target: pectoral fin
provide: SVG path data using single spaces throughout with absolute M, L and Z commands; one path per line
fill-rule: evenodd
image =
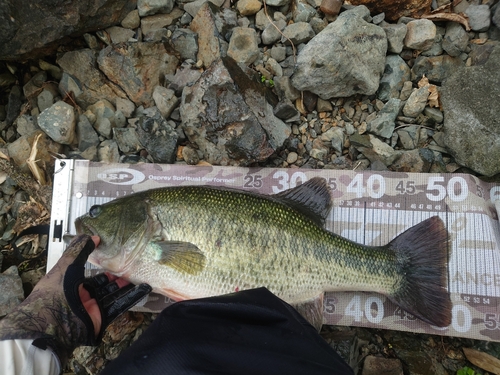
M 323 298 L 324 294 L 322 294 L 314 299 L 310 301 L 296 305 L 292 305 L 310 324 L 316 328 L 319 333 L 323 324 Z
M 160 264 L 168 266 L 180 272 L 189 273 L 187 274 L 195 275 L 199 273 L 204 269 L 206 262 L 206 257 L 196 245 L 188 242 L 175 242 L 173 241 L 169 242 L 163 241 L 154 243 L 161 248 L 161 254 L 158 261 Z

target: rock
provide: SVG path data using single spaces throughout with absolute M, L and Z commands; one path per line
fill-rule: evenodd
M 153 110 L 151 115 L 146 115 L 140 119 L 137 129 L 137 133 L 139 137 L 139 141 L 156 163 L 173 163 L 175 160 L 178 135 L 174 129 L 161 115 L 158 109 L 154 108 L 150 108 Z
M 500 28 L 500 6 L 497 5 L 492 18 L 492 21 L 497 28 Z
M 309 152 L 310 156 L 315 159 L 320 160 L 324 160 L 328 154 L 328 148 L 324 147 L 320 147 L 322 148 L 312 148 Z
M 135 110 L 135 106 L 134 103 L 129 100 L 125 98 L 116 98 L 116 110 L 122 112 L 123 114 L 126 118 L 130 118 Z
M 279 7 L 284 6 L 290 3 L 292 1 L 288 0 L 264 0 L 268 6 L 275 7 Z
M 411 21 L 407 25 L 407 32 L 404 40 L 404 44 L 406 48 L 424 51 L 432 47 L 436 34 L 436 27 L 432 21 L 425 19 L 420 19 Z
M 335 127 L 330 129 L 327 132 L 322 134 L 321 138 L 323 141 L 324 137 L 323 136 L 328 133 L 328 137 L 333 149 L 339 153 L 341 154 L 344 146 L 345 138 L 346 140 L 346 135 L 343 128 Z
M 309 23 L 315 33 L 316 34 L 320 33 L 328 24 L 329 23 L 325 20 L 327 19 L 322 19 L 317 17 L 313 17 Z
M 395 162 L 401 155 L 401 151 L 395 151 L 393 148 L 376 137 L 370 134 L 369 137 L 369 141 L 372 147 L 357 147 L 360 152 L 368 159 L 373 163 L 378 161 L 382 162 L 385 166 L 389 166 Z
M 0 32 L 0 60 L 23 60 L 32 59 L 51 54 L 63 44 L 72 40 L 69 36 L 75 37 L 84 33 L 106 28 L 118 23 L 131 11 L 136 7 L 136 2 L 127 0 L 103 0 L 87 2 L 71 1 L 62 2 L 53 0 L 37 2 L 35 7 L 32 1 L 24 0 L 5 0 L 0 3 L 0 25 L 2 25 L 2 32 Z
M 405 83 L 404 81 L 403 87 L 401 90 L 401 91 L 399 99 L 402 101 L 406 101 L 409 97 L 411 94 L 413 90 L 413 85 L 412 81 L 406 81 Z
M 16 120 L 17 126 L 17 131 L 21 136 L 28 135 L 29 135 L 35 131 L 40 129 L 35 122 L 32 116 L 31 116 L 24 114 L 19 116 Z
M 3 291 L 0 294 L 0 318 L 8 314 L 9 313 L 24 300 L 24 293 L 22 280 L 19 276 L 17 266 L 12 266 L 0 274 L 0 289 Z
M 183 90 L 185 86 L 190 86 L 196 82 L 201 76 L 201 72 L 197 69 L 193 69 L 191 65 L 187 64 L 182 64 L 176 72 L 175 76 L 173 77 L 168 86 L 168 88 L 174 90 L 177 96 L 181 96 Z
M 292 18 L 294 22 L 295 23 L 299 23 L 303 22 L 308 24 L 311 19 L 316 15 L 316 12 L 314 8 L 310 5 L 302 1 L 298 0 L 294 2 L 295 6 L 292 12 Z
M 283 76 L 281 77 L 277 77 L 274 79 L 275 87 L 277 93 L 280 99 L 280 100 L 287 99 L 293 102 L 301 96 L 300 92 L 293 86 L 289 77 L 287 76 Z
M 285 99 L 281 101 L 274 107 L 273 111 L 274 115 L 280 119 L 285 120 L 286 120 L 296 117 L 294 116 L 298 116 L 298 112 L 295 106 L 292 102 L 287 99 Z
M 386 60 L 384 74 L 380 80 L 379 88 L 377 92 L 378 98 L 383 101 L 389 100 L 391 98 L 399 98 L 401 89 L 402 89 L 405 82 L 410 80 L 410 69 L 404 60 L 398 55 L 387 55 Z
M 388 375 L 403 375 L 403 369 L 401 361 L 399 359 L 393 358 L 376 357 L 372 355 L 368 355 L 364 360 L 362 375 L 377 375 L 381 374 Z
M 42 112 L 46 109 L 50 107 L 54 102 L 54 100 L 57 95 L 54 95 L 54 91 L 52 90 L 47 89 L 43 89 L 37 97 L 37 105 L 39 109 L 40 112 Z
M 120 151 L 125 154 L 135 153 L 141 150 L 142 148 L 136 129 L 132 128 L 113 128 L 113 138 L 116 142 Z
M 78 142 L 78 149 L 81 151 L 85 151 L 90 147 L 95 146 L 95 147 L 99 145 L 99 138 L 96 132 L 90 123 L 87 117 L 83 114 L 81 114 L 78 119 L 76 131 Z
M 139 13 L 137 9 L 134 9 L 126 15 L 126 17 L 122 20 L 121 25 L 123 27 L 129 29 L 134 29 L 139 27 L 140 25 L 140 18 Z
M 292 151 L 287 155 L 287 159 L 286 160 L 288 164 L 292 164 L 296 162 L 298 159 L 298 155 L 297 153 Z
M 371 121 L 367 123 L 368 127 L 367 130 L 371 133 L 378 135 L 385 138 L 389 138 L 392 136 L 395 126 L 395 121 L 400 109 L 400 105 L 401 101 L 396 98 L 391 98 L 377 114 L 375 118 Z
M 496 45 L 496 43 L 492 42 L 488 42 L 482 45 L 471 44 L 471 51 L 469 54 L 471 65 L 483 65 L 488 60 L 491 53 Z
M 272 76 L 279 77 L 283 76 L 283 72 L 282 68 L 277 61 L 271 57 L 266 61 L 265 65 L 265 69 L 266 69 L 270 72 Z
M 380 78 L 384 70 L 387 45 L 385 33 L 381 27 L 366 22 L 363 18 L 369 16 L 368 8 L 364 7 L 357 7 L 340 14 L 338 18 L 317 35 L 299 52 L 295 71 L 292 77 L 292 83 L 299 91 L 307 90 L 313 92 L 323 99 L 328 99 L 334 97 L 346 97 L 358 94 L 371 95 L 375 93 L 378 88 Z
M 178 62 L 177 58 L 168 54 L 165 49 L 162 43 L 152 42 L 136 42 L 134 43 L 126 43 L 115 46 L 109 46 L 101 50 L 97 60 L 99 67 L 109 79 L 123 89 L 131 100 L 137 105 L 151 106 L 153 103 L 152 94 L 155 87 L 159 85 L 161 77 L 165 74 L 174 73 Z
M 388 47 L 388 52 L 399 54 L 403 50 L 404 44 L 404 40 L 407 32 L 407 28 L 406 24 L 389 24 L 382 26 L 385 32 L 387 37 Z
M 262 5 L 262 3 L 258 0 L 239 0 L 236 5 L 236 8 L 241 15 L 244 16 L 248 16 L 256 14 L 261 9 Z
M 316 107 L 317 112 L 330 112 L 334 109 L 333 108 L 332 104 L 328 101 L 318 98 L 317 102 Z
M 184 161 L 189 165 L 195 165 L 199 163 L 200 159 L 197 151 L 194 149 L 188 146 L 182 148 L 182 156 Z
M 19 115 L 22 103 L 22 94 L 20 86 L 14 85 L 11 89 L 8 98 L 7 111 L 5 121 L 7 126 L 11 125 L 17 117 Z
M 328 14 L 326 15 L 334 16 L 338 15 L 342 6 L 343 2 L 342 0 L 322 0 L 321 2 L 320 9 L 323 13 Z
M 385 19 L 389 21 L 396 21 L 402 17 L 417 17 L 429 12 L 430 12 L 432 0 L 349 0 L 350 4 L 355 5 L 364 5 L 369 9 L 371 14 L 385 13 Z
M 486 3 L 481 5 L 471 5 L 466 9 L 465 13 L 468 18 L 469 24 L 472 30 L 479 32 L 483 32 L 488 30 L 490 26 L 491 22 L 491 18 L 490 9 Z
M 237 27 L 233 29 L 233 33 L 229 43 L 229 47 L 226 54 L 237 62 L 242 63 L 248 66 L 254 62 L 259 56 L 259 52 L 257 36 L 255 29 L 247 28 Z
M 135 34 L 136 33 L 132 30 L 121 27 L 116 26 L 112 26 L 112 27 L 106 29 L 106 31 L 111 39 L 112 43 L 116 44 L 120 43 L 124 43 L 132 39 Z
M 7 143 L 7 149 L 10 157 L 16 166 L 20 168 L 24 172 L 31 173 L 25 161 L 29 158 L 32 147 L 36 138 L 40 135 L 37 145 L 37 154 L 36 158 L 38 161 L 38 165 L 50 173 L 54 170 L 54 159 L 53 155 L 61 152 L 62 148 L 61 144 L 55 142 L 41 130 L 36 130 L 35 132 L 22 136 L 11 143 Z
M 37 95 L 40 91 L 43 85 L 47 79 L 47 73 L 44 71 L 40 71 L 33 76 L 23 87 L 23 91 L 24 95 L 27 99 L 30 99 Z
M 372 18 L 372 23 L 378 25 L 384 21 L 385 17 L 385 13 L 383 12 L 377 15 Z
M 315 35 L 313 30 L 309 23 L 303 22 L 299 22 L 288 25 L 284 28 L 283 32 L 284 36 L 282 38 L 282 42 L 287 45 L 289 45 L 291 40 L 294 45 L 298 45 L 302 43 L 306 43 L 312 39 Z
M 102 99 L 113 101 L 118 97 L 125 98 L 127 94 L 114 84 L 108 81 L 97 67 L 95 51 L 88 49 L 81 49 L 83 50 L 72 51 L 64 53 L 57 61 L 59 65 L 64 71 L 62 79 L 59 85 L 60 91 L 63 96 L 72 93 L 78 105 L 84 109 Z
M 140 18 L 141 17 L 152 15 L 159 13 L 163 13 L 167 14 L 171 12 L 173 8 L 174 4 L 174 0 L 137 0 L 137 7 Z
M 212 164 L 227 165 L 247 165 L 251 163 L 265 160 L 277 149 L 282 146 L 291 133 L 291 128 L 273 115 L 273 108 L 278 102 L 263 84 L 250 78 L 232 58 L 227 57 L 214 64 L 203 73 L 199 81 L 191 87 L 186 87 L 183 92 L 180 110 L 184 132 L 192 143 L 197 145 L 198 149 L 203 153 L 203 159 Z
M 199 47 L 197 59 L 202 61 L 205 67 L 209 67 L 212 63 L 220 58 L 222 50 L 228 50 L 225 46 L 227 43 L 217 29 L 215 21 L 216 21 L 215 13 L 219 10 L 210 2 L 205 2 L 195 15 L 190 27 L 191 30 L 198 34 L 198 45 Z
M 442 43 L 442 47 L 449 55 L 454 57 L 458 56 L 465 51 L 468 45 L 469 39 L 467 32 L 464 29 L 462 25 L 452 22 L 448 22 L 446 29 L 446 33 Z
M 157 86 L 154 90 L 153 95 L 153 99 L 162 116 L 166 119 L 169 117 L 172 112 L 177 106 L 180 100 L 175 96 L 175 92 L 172 90 L 161 86 Z
M 436 34 L 434 41 L 432 45 L 429 49 L 426 50 L 421 52 L 421 55 L 426 56 L 438 56 L 442 54 L 443 52 L 442 44 L 443 40 L 443 36 L 440 34 Z
M 463 67 L 459 69 L 444 82 L 441 91 L 441 96 L 444 112 L 444 128 L 445 140 L 447 147 L 458 163 L 467 167 L 482 175 L 490 176 L 500 173 L 500 131 L 500 106 L 492 105 L 491 98 L 500 97 L 500 76 L 498 72 L 500 68 L 500 49 L 497 45 L 486 64 L 467 68 Z
M 416 60 L 414 65 L 412 68 L 412 80 L 419 80 L 424 75 L 432 82 L 440 83 L 462 66 L 464 65 L 461 59 L 457 57 L 453 57 L 446 55 L 431 57 L 419 56 Z
M 101 135 L 106 138 L 110 138 L 112 133 L 112 129 L 118 125 L 115 122 L 115 109 L 113 105 L 109 102 L 105 100 L 101 100 L 88 108 L 95 116 L 95 120 L 94 127 L 97 132 Z
M 417 125 L 409 125 L 411 126 L 406 126 L 397 131 L 400 143 L 401 143 L 404 149 L 408 150 L 412 150 L 418 147 L 427 140 L 426 132 L 427 130 Z
M 391 169 L 397 172 L 425 173 L 429 173 L 433 163 L 434 159 L 432 151 L 423 148 L 421 149 L 417 149 L 406 151 L 400 151 L 400 155 L 398 159 L 391 165 Z
M 168 14 L 159 14 L 142 18 L 140 22 L 141 22 L 141 27 L 143 35 L 147 35 L 157 30 L 164 28 L 171 25 L 179 19 L 184 13 L 182 10 L 176 7 Z
M 98 154 L 98 160 L 103 163 L 119 163 L 120 157 L 118 146 L 115 140 L 104 140 L 100 145 L 97 152 Z
M 438 124 L 443 122 L 444 117 L 442 112 L 437 108 L 425 107 L 424 111 L 424 115 L 430 118 Z
M 275 25 L 270 24 L 266 26 L 261 35 L 262 43 L 266 45 L 274 44 L 276 42 L 281 39 L 282 35 L 281 31 L 282 32 L 285 28 L 286 26 L 286 21 L 281 19 L 277 21 L 276 20 Z M 280 61 L 284 60 L 284 58 Z
M 57 143 L 68 145 L 72 143 L 75 137 L 75 128 L 76 122 L 74 108 L 70 105 L 62 101 L 58 101 L 49 108 L 42 112 L 38 118 L 38 124 L 43 131 Z
M 417 117 L 421 113 L 422 113 L 426 105 L 429 94 L 429 86 L 424 86 L 414 90 L 408 99 L 406 103 L 403 108 L 403 112 L 405 116 L 412 117 Z
M 196 62 L 198 51 L 198 35 L 194 32 L 189 29 L 179 28 L 173 32 L 170 40 L 176 51 L 179 53 L 182 60 L 190 59 Z
M 191 2 L 186 2 L 184 5 L 184 9 L 190 16 L 195 17 L 199 10 L 203 7 L 206 2 L 210 3 L 210 7 L 216 12 L 218 11 L 218 8 L 220 8 L 224 2 L 224 0 L 195 0 Z

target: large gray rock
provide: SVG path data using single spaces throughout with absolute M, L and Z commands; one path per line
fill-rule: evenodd
M 178 63 L 177 58 L 166 51 L 163 43 L 151 42 L 132 42 L 120 44 L 116 46 L 111 45 L 100 51 L 97 61 L 100 69 L 104 72 L 108 79 L 116 84 L 126 92 L 129 98 L 137 105 L 152 106 L 153 102 L 152 94 L 154 89 L 160 84 L 160 80 L 166 74 L 174 74 Z
M 360 6 L 341 13 L 337 20 L 331 23 L 305 46 L 298 55 L 296 69 L 292 78 L 292 83 L 297 89 L 311 91 L 323 99 L 328 99 L 334 97 L 346 97 L 358 94 L 372 95 L 377 91 L 380 79 L 384 70 L 387 47 L 387 39 L 384 30 L 380 27 L 366 22 L 365 18 L 369 17 L 369 11 L 365 6 Z
M 84 33 L 101 29 L 120 23 L 125 16 L 136 7 L 136 1 L 130 0 L 105 0 L 83 1 L 71 0 L 67 1 L 53 0 L 1 0 L 0 5 L 0 59 L 10 60 L 31 59 L 53 53 L 62 44 L 71 40 L 69 36 L 73 37 Z
M 259 82 L 250 78 L 232 58 L 226 57 L 211 65 L 193 86 L 184 88 L 180 109 L 183 130 L 191 142 L 197 145 L 205 160 L 212 164 L 227 165 L 245 165 L 264 160 L 283 144 L 291 133 L 290 127 L 273 115 L 273 106 L 277 105 L 277 100 L 267 88 Z
M 116 97 L 125 98 L 126 94 L 116 85 L 108 81 L 102 72 L 97 68 L 96 57 L 96 52 L 90 49 L 79 50 L 67 52 L 56 61 L 64 71 L 59 87 L 62 95 L 67 95 L 71 93 L 76 100 L 77 104 L 84 109 L 100 100 L 105 99 L 111 102 L 115 101 Z
M 500 48 L 498 45 L 491 54 L 489 59 L 485 65 L 463 68 L 459 70 L 444 82 L 441 92 L 441 98 L 445 115 L 444 121 L 445 144 L 458 163 L 467 167 L 483 175 L 490 176 L 500 173 L 500 107 L 491 98 L 500 98 Z

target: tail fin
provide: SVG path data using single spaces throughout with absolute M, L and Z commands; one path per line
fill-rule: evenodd
M 441 327 L 448 326 L 451 322 L 451 311 L 452 305 L 447 286 L 448 271 L 447 266 L 449 251 L 449 245 L 448 234 L 443 222 L 438 216 L 434 216 L 410 228 L 401 234 L 387 245 L 396 253 L 399 271 L 402 276 L 402 282 L 396 287 L 395 291 L 389 298 L 405 310 L 427 323 Z

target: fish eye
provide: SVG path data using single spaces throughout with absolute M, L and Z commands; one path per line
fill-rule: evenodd
M 91 218 L 95 218 L 100 215 L 100 214 L 102 211 L 102 206 L 100 205 L 93 205 L 90 209 L 88 213 Z

